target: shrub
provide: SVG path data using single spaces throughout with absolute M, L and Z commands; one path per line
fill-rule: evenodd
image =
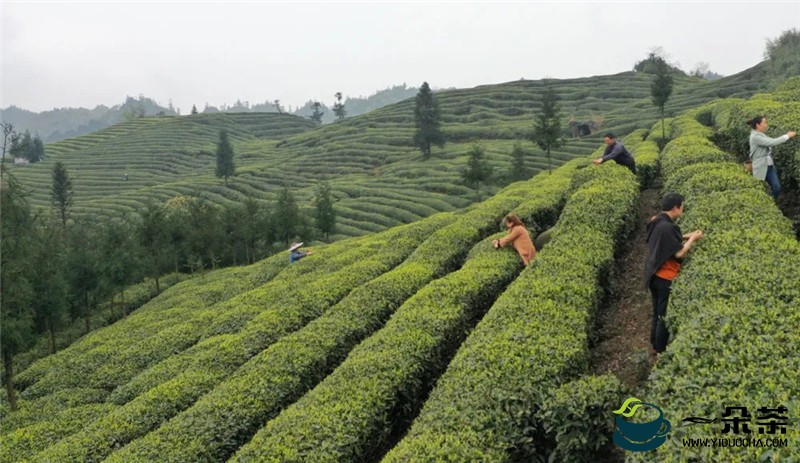
M 710 149 L 704 139 L 690 135 L 674 139 L 662 154 L 667 187 L 686 194 L 687 209 L 681 220 L 686 229 L 700 228 L 707 232 L 674 282 L 666 319 L 673 340 L 653 370 L 645 395 L 650 402 L 659 404 L 667 416 L 677 419 L 690 416 L 719 417 L 727 406 L 744 406 L 755 412 L 758 408 L 784 405 L 796 411 L 800 392 L 800 365 L 794 352 L 800 343 L 800 333 L 795 329 L 800 320 L 800 288 L 787 270 L 800 266 L 800 245 L 792 235 L 791 225 L 758 183 L 729 162 L 734 156 Z M 666 444 L 647 454 L 629 453 L 626 461 L 717 461 L 740 462 L 763 461 L 796 461 L 800 456 L 796 447 L 767 448 L 763 447 L 687 448 L 680 444 L 683 437 L 697 438 L 699 433 L 720 432 L 710 424 L 693 427 L 674 427 Z M 780 113 L 781 106 L 763 98 L 756 101 L 725 103 L 712 110 L 722 130 L 731 130 L 742 122 L 741 114 L 751 114 L 748 118 L 764 110 L 743 109 L 754 104 Z M 788 433 L 779 437 L 797 440 L 800 431 L 789 425 Z M 700 159 L 705 163 L 685 166 Z
M 465 461 L 506 461 L 518 435 L 520 408 L 514 406 L 515 400 L 526 395 L 525 406 L 540 408 L 548 398 L 548 392 L 576 377 L 588 367 L 588 333 L 594 309 L 602 298 L 598 287 L 607 276 L 613 262 L 614 239 L 633 217 L 638 188 L 634 177 L 624 167 L 611 165 L 580 172 L 581 176 L 594 177 L 572 194 L 554 231 L 554 237 L 532 265 L 500 297 L 463 345 L 434 389 L 408 434 L 387 456 L 386 461 L 432 460 Z M 517 457 L 530 459 L 553 452 L 543 435 L 533 440 L 531 448 L 518 449 Z M 554 422 L 540 424 L 540 429 L 550 429 Z

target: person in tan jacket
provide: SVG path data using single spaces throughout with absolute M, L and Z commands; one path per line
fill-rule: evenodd
M 519 254 L 525 266 L 527 266 L 537 253 L 528 231 L 518 216 L 514 214 L 509 214 L 503 219 L 503 223 L 509 230 L 508 235 L 502 239 L 493 241 L 494 248 L 498 249 L 506 246 L 510 244 L 514 247 Z

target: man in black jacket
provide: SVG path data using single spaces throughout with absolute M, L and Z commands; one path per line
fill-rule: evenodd
M 675 220 L 683 214 L 684 208 L 684 199 L 680 194 L 672 192 L 664 196 L 661 203 L 661 213 L 651 218 L 647 226 L 647 241 L 649 252 L 645 270 L 645 283 L 649 288 L 652 296 L 653 310 L 653 315 L 651 327 L 651 343 L 655 352 L 659 353 L 665 350 L 668 339 L 668 332 L 664 322 L 672 281 L 677 275 L 680 269 L 682 260 L 691 248 L 694 242 L 703 237 L 703 232 L 699 230 L 683 235 Z
M 617 140 L 614 134 L 609 132 L 604 137 L 604 143 L 606 144 L 606 148 L 602 157 L 593 161 L 597 165 L 609 160 L 613 160 L 618 164 L 622 165 L 630 169 L 635 175 L 636 171 L 635 161 L 633 157 L 623 144 Z

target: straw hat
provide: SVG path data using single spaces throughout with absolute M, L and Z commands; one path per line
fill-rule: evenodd
M 304 243 L 302 242 L 297 243 L 296 241 L 296 243 L 292 243 L 292 244 L 289 249 L 290 252 L 295 250 L 303 246 Z

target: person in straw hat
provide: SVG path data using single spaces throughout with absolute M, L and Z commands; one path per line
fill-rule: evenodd
M 305 257 L 313 254 L 313 251 L 310 250 L 305 252 L 300 250 L 304 243 L 302 242 L 296 242 L 291 245 L 289 249 L 290 255 L 290 263 L 293 263 Z

